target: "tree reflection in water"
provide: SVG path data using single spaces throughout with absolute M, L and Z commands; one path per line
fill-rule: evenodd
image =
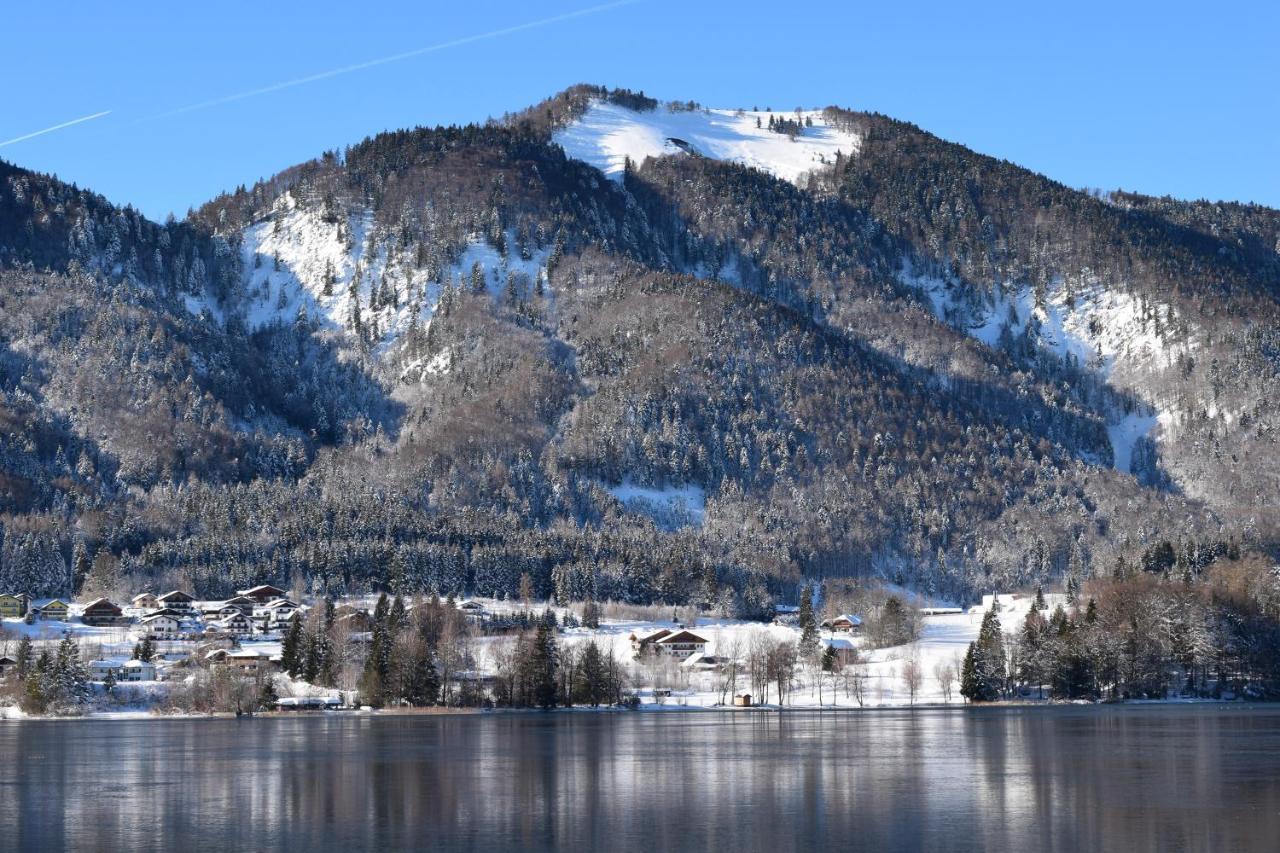
M 582 713 L 380 717 L 340 716 L 229 720 L 0 723 L 0 813 L 7 850 L 257 850 L 449 849 L 454 850 L 778 850 L 827 848 L 961 850 L 1275 850 L 1280 826 L 1280 709 L 1260 706 L 1135 707 L 885 711 L 858 713 Z

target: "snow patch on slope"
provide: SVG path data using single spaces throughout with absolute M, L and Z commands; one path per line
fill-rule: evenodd
M 1014 335 L 1033 334 L 1039 347 L 1064 360 L 1072 361 L 1110 383 L 1119 373 L 1130 374 L 1171 366 L 1184 349 L 1166 344 L 1155 332 L 1155 316 L 1165 320 L 1177 317 L 1171 306 L 1160 304 L 1145 305 L 1130 294 L 1108 290 L 1095 281 L 1088 286 L 1070 291 L 1057 281 L 1039 303 L 1032 287 L 1000 288 L 984 302 L 973 304 L 958 296 L 960 290 L 942 279 L 914 274 L 909 264 L 900 275 L 903 282 L 925 293 L 938 317 L 966 331 L 969 335 L 991 347 L 996 347 L 1006 330 Z M 1115 469 L 1130 474 L 1135 444 L 1154 430 L 1173 421 L 1170 414 L 1151 405 L 1134 412 L 1113 412 L 1107 418 Z
M 330 329 L 350 328 L 355 310 L 352 293 L 358 297 L 361 322 L 372 327 L 383 344 L 395 339 L 417 318 L 429 317 L 440 295 L 440 285 L 394 257 L 372 239 L 372 213 L 361 213 L 341 223 L 326 221 L 318 209 L 293 205 L 292 197 L 287 195 L 270 218 L 245 230 L 241 247 L 247 299 L 244 306 L 246 323 L 252 330 L 277 322 L 292 322 L 300 310 Z M 374 289 L 395 293 L 394 302 L 376 311 L 372 310 Z
M 400 375 L 402 382 L 416 376 L 419 380 L 427 375 L 436 376 L 446 375 L 451 371 L 453 364 L 453 352 L 451 347 L 444 347 L 441 351 L 429 358 L 423 358 L 417 359 L 405 366 Z
M 501 297 L 507 285 L 508 275 L 515 276 L 520 282 L 519 286 L 531 290 L 540 276 L 546 279 L 546 265 L 551 250 L 545 249 L 531 253 L 531 257 L 526 259 L 509 252 L 505 256 L 487 242 L 477 240 L 471 242 L 448 272 L 447 276 L 461 279 L 468 287 L 473 269 L 478 264 L 484 273 L 486 288 L 495 299 Z M 507 234 L 507 246 L 514 246 L 514 234 Z
M 187 312 L 197 317 L 206 312 L 220 325 L 225 324 L 225 317 L 221 308 L 216 301 L 203 295 L 198 296 L 185 292 L 182 296 L 183 304 Z
M 277 205 L 271 217 L 245 230 L 241 244 L 245 299 L 241 307 L 250 330 L 278 322 L 291 322 L 303 311 L 329 329 L 351 330 L 358 302 L 361 325 L 373 331 L 377 351 L 385 351 L 416 323 L 426 328 L 435 312 L 446 281 L 470 287 L 473 268 L 479 265 L 487 290 L 496 297 L 503 293 L 510 274 L 525 291 L 531 291 L 539 276 L 544 276 L 549 249 L 539 250 L 526 259 L 513 252 L 505 256 L 479 238 L 467 245 L 455 263 L 436 275 L 417 268 L 410 258 L 390 250 L 391 243 L 375 232 L 372 212 L 362 212 L 338 222 L 326 221 L 315 206 L 298 206 L 288 194 Z M 438 374 L 448 368 L 444 362 L 428 372 Z M 507 245 L 515 246 L 512 234 Z
M 606 487 L 609 492 L 630 511 L 648 515 L 660 526 L 670 529 L 680 527 L 701 525 L 705 512 L 705 491 L 696 485 L 670 486 L 659 489 L 636 485 L 625 479 L 621 485 Z
M 1108 435 L 1113 448 L 1115 470 L 1128 473 L 1132 473 L 1132 458 L 1137 442 L 1150 434 L 1155 427 L 1165 423 L 1165 414 L 1160 412 L 1148 411 L 1126 414 L 1116 423 L 1108 423 Z
M 570 157 L 589 163 L 617 181 L 621 179 L 627 156 L 639 167 L 645 158 L 690 152 L 713 159 L 729 161 L 763 170 L 787 181 L 798 182 L 805 174 L 834 162 L 837 152 L 848 156 L 858 150 L 859 137 L 828 125 L 820 111 L 800 111 L 799 122 L 812 119 L 813 127 L 805 127 L 795 139 L 768 129 L 770 116 L 795 121 L 797 113 L 720 110 L 682 110 L 664 106 L 640 113 L 612 103 L 595 101 L 581 118 L 555 133 L 554 139 Z

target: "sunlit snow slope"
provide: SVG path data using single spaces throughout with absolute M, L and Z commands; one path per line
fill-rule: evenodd
M 1062 359 L 1071 359 L 1106 382 L 1124 388 L 1141 387 L 1143 374 L 1170 365 L 1187 348 L 1172 346 L 1155 333 L 1154 317 L 1164 318 L 1167 325 L 1178 315 L 1170 304 L 1140 300 L 1127 293 L 1105 288 L 1096 279 L 1069 291 L 1058 281 L 1046 292 L 1044 303 L 1038 303 L 1033 289 L 1027 285 L 997 292 L 984 303 L 973 304 L 955 300 L 951 287 L 941 279 L 914 275 L 909 264 L 902 281 L 923 290 L 937 316 L 963 329 L 986 345 L 996 347 L 1004 330 L 1023 335 L 1034 321 L 1036 342 L 1044 349 Z M 1135 411 L 1110 411 L 1107 427 L 1113 449 L 1115 470 L 1130 472 L 1136 444 L 1159 425 L 1171 423 L 1172 415 L 1151 402 Z
M 605 102 L 595 102 L 582 117 L 553 136 L 570 157 L 589 163 L 616 180 L 621 178 L 627 156 L 638 166 L 645 158 L 689 152 L 713 159 L 731 161 L 762 170 L 788 181 L 797 182 L 807 173 L 834 161 L 838 151 L 848 156 L 857 150 L 859 138 L 827 124 L 819 111 L 777 113 L 724 110 L 679 110 L 664 106 L 648 111 L 639 112 Z M 768 129 L 770 117 L 813 122 L 795 138 Z
M 298 206 L 288 194 L 276 206 L 271 217 L 246 228 L 241 245 L 245 290 L 242 305 L 248 327 L 252 330 L 274 322 L 292 322 L 301 310 L 330 329 L 350 329 L 357 306 L 363 323 L 372 328 L 379 351 L 396 342 L 412 324 L 430 322 L 445 282 L 467 280 L 478 263 L 491 293 L 500 295 L 509 273 L 521 277 L 526 287 L 544 274 L 549 250 L 537 250 L 530 259 L 503 255 L 478 237 L 466 246 L 453 264 L 435 275 L 418 270 L 410 259 L 393 252 L 385 234 L 375 234 L 371 212 L 347 217 L 344 230 L 335 222 L 326 222 L 317 208 Z M 447 358 L 424 366 L 428 374 L 447 373 Z M 205 301 L 190 299 L 187 307 L 193 314 L 208 306 Z M 373 290 L 378 287 L 383 297 L 375 311 Z

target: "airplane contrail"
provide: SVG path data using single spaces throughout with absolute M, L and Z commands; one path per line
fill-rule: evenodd
M 0 147 L 7 146 L 78 124 L 99 118 L 110 114 L 112 110 L 106 110 L 93 114 L 78 118 L 30 133 L 0 142 Z
M 378 66 L 396 62 L 485 40 L 492 39 L 581 17 L 592 15 L 641 2 L 641 0 L 619 0 L 474 35 L 467 36 L 412 50 L 337 68 L 189 105 L 152 116 L 153 119 L 170 117 L 241 100 Z

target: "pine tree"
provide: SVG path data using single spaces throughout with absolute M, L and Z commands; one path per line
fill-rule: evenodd
M 75 705 L 82 704 L 88 700 L 90 693 L 88 674 L 81 660 L 77 644 L 68 637 L 62 640 L 58 647 L 56 660 L 53 666 L 54 681 L 60 701 Z
M 261 679 L 257 699 L 257 706 L 259 710 L 271 710 L 275 708 L 278 702 L 279 697 L 274 684 L 274 680 L 269 674 Z
M 815 653 L 818 645 L 818 626 L 812 603 L 813 591 L 809 585 L 805 584 L 801 590 L 801 598 L 799 608 L 799 626 L 801 631 L 800 644 L 801 655 L 807 657 Z
M 1090 596 L 1086 606 L 1086 611 L 1084 619 L 1085 623 L 1091 625 L 1096 623 L 1098 618 L 1098 612 L 1096 600 Z
M 883 642 L 889 645 L 900 645 L 910 642 L 914 639 L 910 617 L 906 608 L 899 597 L 895 595 L 889 595 L 883 606 L 880 619 Z
M 85 581 L 88 577 L 91 569 L 91 563 L 83 540 L 77 539 L 73 551 L 73 566 L 72 589 L 76 592 L 82 589 Z
M 987 702 L 999 698 L 1004 689 L 1007 660 L 999 618 L 994 611 L 988 611 L 980 628 L 977 644 L 980 654 L 975 659 L 978 675 L 984 686 L 984 694 L 988 696 Z
M 334 645 L 331 633 L 327 630 L 318 631 L 315 641 L 315 645 L 318 668 L 315 678 L 315 683 L 324 687 L 332 687 L 337 685 L 339 660 Z
M 963 662 L 960 683 L 960 694 L 969 701 L 986 701 L 982 698 L 982 686 L 978 678 L 976 655 L 976 643 L 971 642 L 968 646 Z
M 33 672 L 34 668 L 34 655 L 33 644 L 29 636 L 23 635 L 19 642 L 16 654 L 16 670 L 19 679 L 25 679 L 29 673 Z
M 303 679 L 311 683 L 317 683 L 323 662 L 322 657 L 323 651 L 318 641 L 319 633 L 308 628 L 303 635 L 301 674 Z
M 554 628 L 543 621 L 538 625 L 531 652 L 532 664 L 532 704 L 544 709 L 554 708 L 557 702 L 557 677 L 558 659 Z
M 363 702 L 374 707 L 381 707 L 386 701 L 388 688 L 393 686 L 390 681 L 391 671 L 392 639 L 390 628 L 390 618 L 391 608 L 386 593 L 381 593 L 374 612 L 369 652 L 360 681 L 360 690 Z
M 609 690 L 608 686 L 609 674 L 606 662 L 596 642 L 592 640 L 585 645 L 580 663 L 576 673 L 572 694 L 575 703 L 598 707 L 602 702 L 607 701 Z
M 717 600 L 718 586 L 718 581 L 714 565 L 709 562 L 704 564 L 701 576 L 699 591 L 699 603 L 702 610 L 709 611 Z
M 358 685 L 360 703 L 376 708 L 381 707 L 383 703 L 384 689 L 382 682 L 375 667 L 371 666 L 367 662 Z
M 584 603 L 582 615 L 582 625 L 587 628 L 596 629 L 599 627 L 599 606 L 593 599 L 589 599 Z
M 973 702 L 995 701 L 1001 696 L 1005 686 L 1007 662 L 1002 633 L 998 617 L 993 609 L 988 611 L 984 617 L 977 640 L 971 643 L 967 652 L 962 673 L 961 694 Z
M 519 596 L 523 605 L 526 609 L 530 609 L 534 594 L 532 578 L 528 572 L 521 573 L 519 584 Z
M 333 289 L 336 282 L 336 278 L 332 263 L 331 261 L 326 261 L 326 265 L 323 278 L 322 295 L 330 298 L 333 294 Z
M 394 599 L 388 611 L 387 619 L 388 623 L 388 632 L 393 639 L 401 633 L 408 625 L 408 620 L 407 609 L 401 596 L 397 594 Z
M 47 709 L 49 702 L 49 698 L 46 692 L 45 677 L 43 673 L 37 669 L 30 672 L 23 683 L 23 694 L 21 702 L 22 709 L 28 713 L 44 713 Z
M 1073 606 L 1077 603 L 1080 590 L 1080 582 L 1074 573 L 1068 576 L 1066 584 L 1066 591 L 1068 603 Z
M 302 667 L 302 655 L 303 635 L 301 623 L 301 618 L 295 618 L 290 621 L 290 626 L 282 641 L 281 660 L 281 667 L 292 677 L 297 677 Z
M 1032 608 L 1027 614 L 1022 631 L 1018 664 L 1018 678 L 1024 685 L 1036 687 L 1039 694 L 1043 698 L 1043 684 L 1045 672 L 1044 643 L 1046 628 L 1045 622 L 1038 609 Z
M 438 702 L 440 686 L 440 678 L 433 649 L 428 643 L 422 642 L 405 671 L 404 681 L 401 692 L 405 700 L 415 707 L 431 706 Z

